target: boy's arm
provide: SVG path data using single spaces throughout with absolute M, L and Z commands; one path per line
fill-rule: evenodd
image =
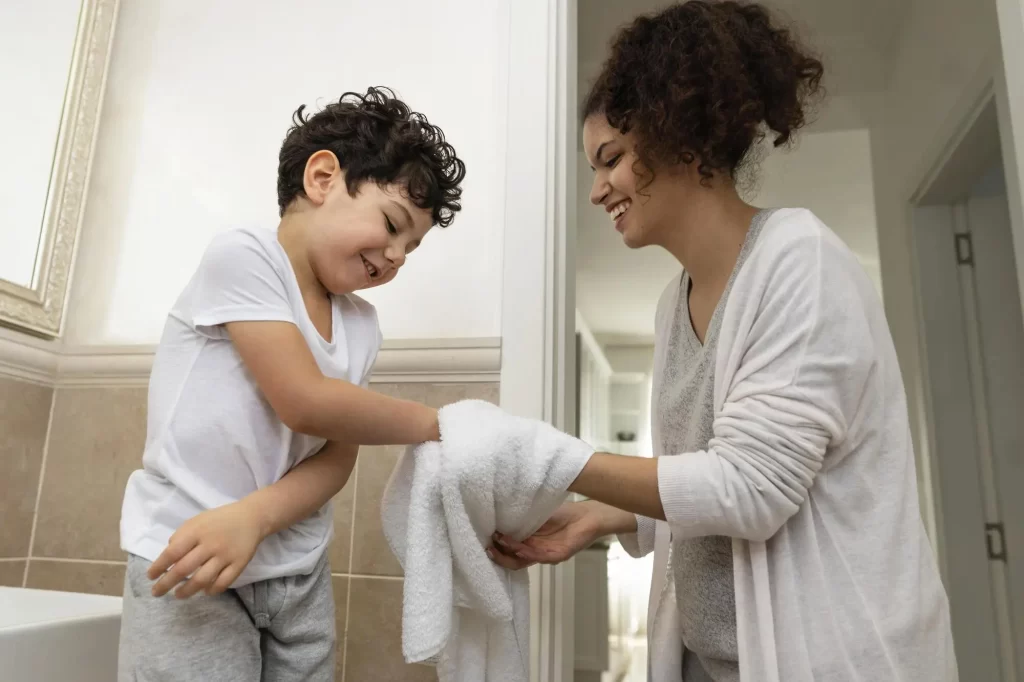
M 358 445 L 329 441 L 320 451 L 297 465 L 279 481 L 245 497 L 241 501 L 201 513 L 183 524 L 170 539 L 168 546 L 148 570 L 150 580 L 159 579 L 152 589 L 154 596 L 162 596 L 192 575 L 188 582 L 174 592 L 178 598 L 187 598 L 202 590 L 209 594 L 224 592 L 238 577 L 252 558 L 261 540 L 309 517 L 321 508 L 345 486 L 355 465 Z
M 388 397 L 342 380 L 324 377 L 298 328 L 287 322 L 229 322 L 225 328 L 247 368 L 278 417 L 292 430 L 336 441 L 367 445 L 412 444 L 439 439 L 437 410 L 416 402 Z

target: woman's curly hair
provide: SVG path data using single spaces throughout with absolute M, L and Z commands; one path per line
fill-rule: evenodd
M 288 132 L 280 150 L 277 187 L 279 208 L 282 215 L 294 199 L 304 195 L 303 177 L 308 159 L 317 151 L 328 150 L 335 154 L 345 172 L 347 190 L 354 196 L 363 182 L 370 181 L 382 185 L 398 184 L 417 207 L 431 210 L 433 224 L 448 227 L 461 207 L 461 183 L 465 176 L 465 166 L 439 127 L 430 124 L 424 115 L 413 111 L 388 88 L 370 87 L 364 96 L 350 91 L 315 114 L 306 114 L 304 104 L 293 114 L 293 126 Z
M 636 135 L 638 160 L 650 171 L 699 161 L 698 170 L 705 185 L 717 173 L 728 173 L 733 179 L 751 149 L 765 137 L 765 128 L 773 132 L 775 147 L 787 144 L 795 131 L 806 123 L 809 106 L 822 95 L 823 64 L 802 47 L 789 29 L 774 24 L 768 10 L 758 4 L 729 1 L 691 0 L 636 19 L 617 34 L 608 59 L 584 102 L 583 119 L 602 113 L 614 129 Z

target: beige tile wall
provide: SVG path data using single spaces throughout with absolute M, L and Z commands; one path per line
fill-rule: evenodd
M 122 591 L 125 563 L 117 538 L 122 496 L 128 475 L 139 466 L 145 440 L 146 396 L 145 388 L 63 388 L 56 390 L 0 378 L 0 519 L 0 584 L 119 595 Z M 400 448 L 370 447 L 362 449 L 352 480 L 335 500 L 335 537 L 329 552 L 333 572 L 338 635 L 337 679 L 358 682 L 366 680 L 436 680 L 432 668 L 406 665 L 402 662 L 400 625 L 402 597 L 401 569 L 385 543 L 380 527 L 379 502 L 386 481 L 401 452 Z M 498 402 L 498 388 L 496 383 L 444 384 L 374 384 L 374 390 L 439 406 L 465 398 L 476 398 Z
M 43 464 L 49 416 L 54 393 L 53 389 L 11 379 L 0 377 L 0 586 L 21 586 L 24 580 L 31 541 L 40 474 Z

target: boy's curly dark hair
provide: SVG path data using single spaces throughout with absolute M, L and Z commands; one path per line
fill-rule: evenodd
M 765 137 L 765 127 L 773 132 L 776 148 L 789 142 L 794 132 L 805 124 L 810 104 L 822 95 L 823 64 L 802 47 L 789 29 L 774 24 L 768 10 L 759 4 L 728 1 L 691 0 L 636 19 L 617 34 L 607 61 L 584 102 L 583 121 L 596 114 L 604 114 L 610 125 L 624 133 L 635 133 L 638 158 L 648 171 L 699 161 L 698 170 L 705 185 L 717 171 L 734 177 L 752 147 Z
M 461 207 L 461 183 L 465 176 L 465 166 L 439 127 L 430 124 L 424 115 L 413 111 L 388 88 L 370 87 L 364 96 L 351 91 L 313 115 L 305 114 L 305 105 L 299 107 L 293 115 L 293 126 L 288 132 L 280 150 L 277 187 L 279 208 L 282 215 L 295 198 L 304 195 L 303 177 L 308 158 L 317 151 L 328 149 L 335 154 L 345 172 L 348 192 L 354 196 L 363 182 L 371 181 L 381 185 L 399 184 L 418 208 L 431 209 L 433 224 L 448 227 Z

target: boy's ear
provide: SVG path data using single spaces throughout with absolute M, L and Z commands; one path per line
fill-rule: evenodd
M 331 187 L 339 181 L 344 182 L 339 160 L 334 153 L 328 150 L 319 150 L 311 155 L 306 164 L 303 179 L 305 196 L 315 205 L 320 205 L 324 202 Z

